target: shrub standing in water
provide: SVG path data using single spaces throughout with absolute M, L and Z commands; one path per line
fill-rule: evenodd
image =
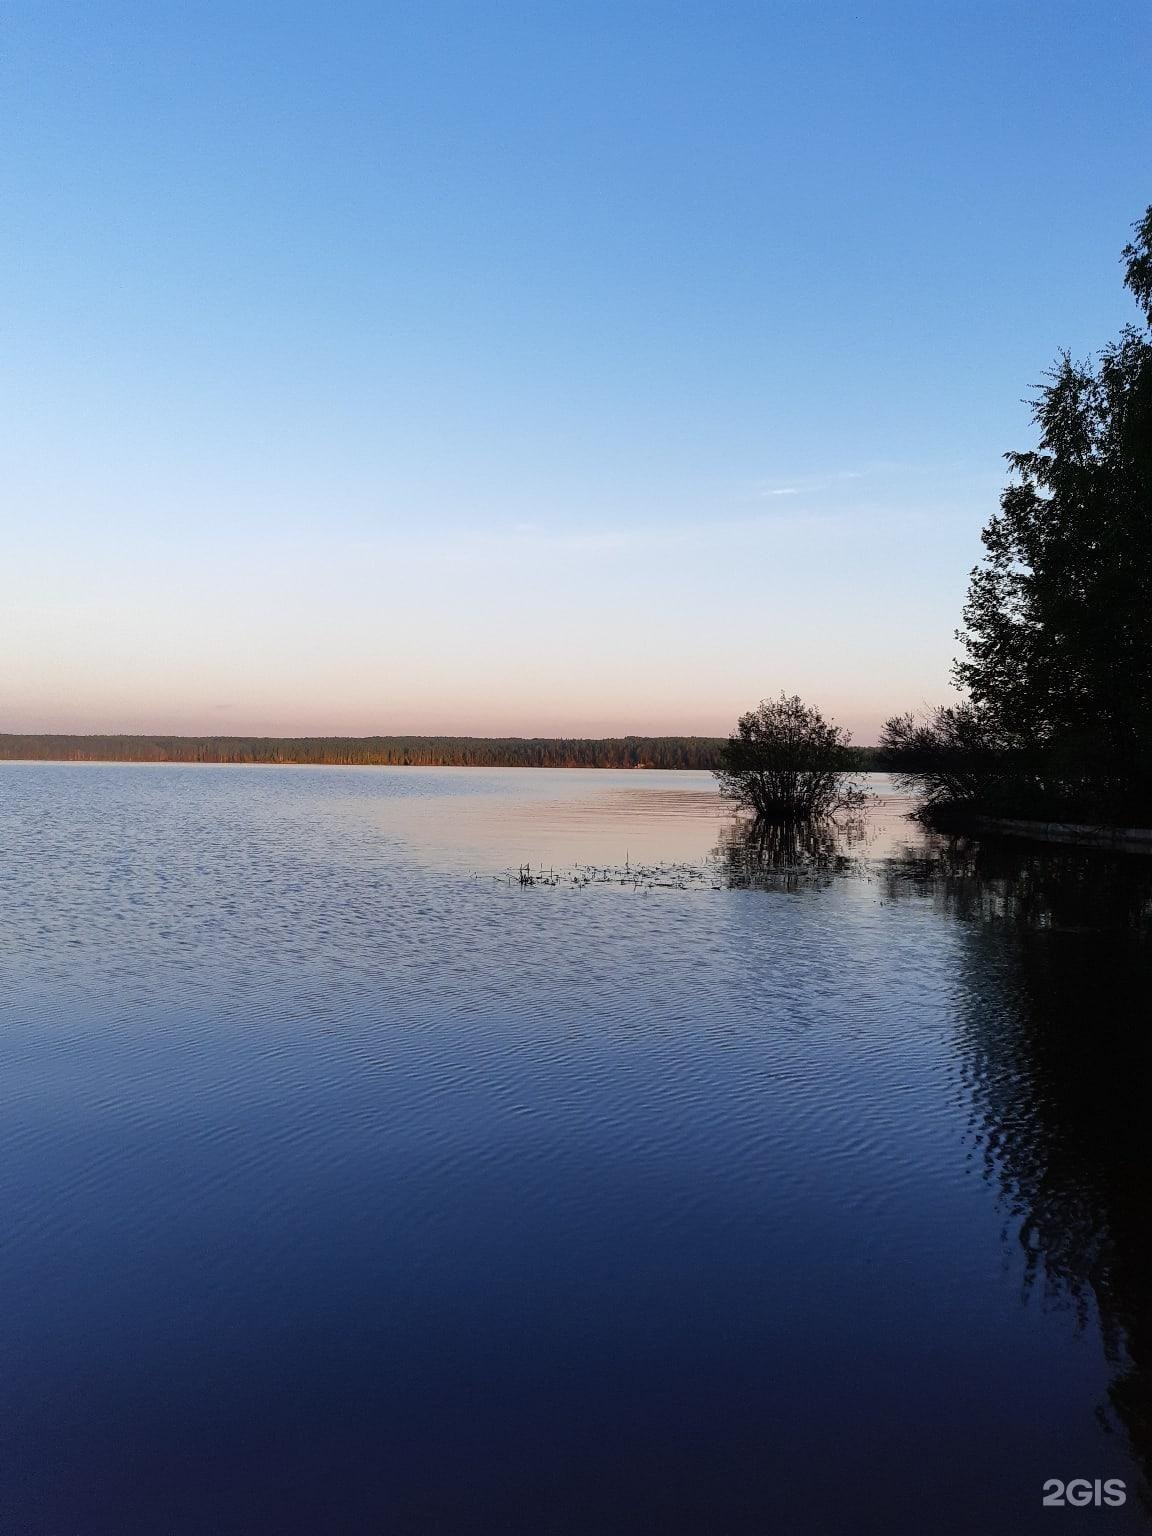
M 721 792 L 765 822 L 792 823 L 813 821 L 861 809 L 868 796 L 851 778 L 855 763 L 847 730 L 825 721 L 818 709 L 805 705 L 798 696 L 786 697 L 782 692 L 778 699 L 765 701 L 741 717 L 736 730 L 721 750 L 721 767 L 715 770 Z

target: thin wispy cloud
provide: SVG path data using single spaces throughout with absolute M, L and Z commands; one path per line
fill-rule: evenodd
M 871 468 L 828 472 L 820 472 L 793 477 L 784 483 L 772 484 L 761 482 L 755 494 L 761 499 L 817 494 L 830 490 L 847 482 L 863 479 L 872 472 Z

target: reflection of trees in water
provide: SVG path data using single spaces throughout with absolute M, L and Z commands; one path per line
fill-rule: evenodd
M 946 838 L 924 834 L 918 844 L 907 844 L 889 864 L 889 883 L 894 894 L 923 894 L 931 897 L 954 917 L 1003 919 L 1019 931 L 1039 928 L 1068 931 L 1106 930 L 1138 932 L 1152 923 L 1152 861 L 1142 855 L 1113 853 L 1102 849 L 999 839 L 960 837 Z
M 1152 1483 L 1152 858 L 1002 839 L 944 838 L 926 833 L 881 864 L 865 860 L 868 831 L 863 823 L 791 825 L 738 822 L 724 832 L 715 853 L 727 886 L 795 892 L 822 889 L 842 878 L 883 871 L 882 882 L 891 899 L 926 899 L 964 924 L 958 1042 L 959 1076 L 987 1179 L 999 1188 L 1023 1256 L 1026 1293 L 1040 1291 L 1049 1302 L 1070 1302 L 1082 1327 L 1097 1317 L 1112 1376 L 1105 1419 L 1121 1425 Z
M 923 896 L 966 923 L 966 959 L 959 1039 L 963 1090 L 970 1099 L 986 1177 L 999 1185 L 1023 1250 L 1027 1287 L 1073 1303 L 1083 1326 L 1096 1311 L 1113 1376 L 1108 1417 L 1123 1424 L 1148 1479 L 1152 1481 L 1152 1103 L 1152 861 L 1142 856 L 984 840 L 926 840 L 886 866 L 886 883 L 892 897 Z
M 855 872 L 859 863 L 849 850 L 859 845 L 865 835 L 863 822 L 854 819 L 843 821 L 822 820 L 784 823 L 740 819 L 725 828 L 715 851 L 725 884 L 731 888 L 788 891 L 819 889 L 831 885 L 836 879 Z

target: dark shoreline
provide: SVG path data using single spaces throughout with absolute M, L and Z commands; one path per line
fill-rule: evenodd
M 584 768 L 708 771 L 719 767 L 723 738 L 702 736 L 544 737 L 409 736 L 331 737 L 187 736 L 138 734 L 0 733 L 0 761 L 242 764 L 257 765 Z M 857 748 L 858 772 L 879 768 L 874 748 Z
M 1008 818 L 976 813 L 966 814 L 952 811 L 941 815 L 923 814 L 916 818 L 929 830 L 948 835 L 987 834 L 1072 845 L 1120 849 L 1133 852 L 1152 853 L 1152 826 L 1126 826 L 1072 822 L 1055 819 Z
M 125 734 L 0 733 L 0 761 L 337 766 L 425 767 L 632 768 L 707 770 L 718 764 L 721 739 L 706 737 L 630 737 L 610 738 L 550 737 L 390 736 L 350 737 L 195 736 Z

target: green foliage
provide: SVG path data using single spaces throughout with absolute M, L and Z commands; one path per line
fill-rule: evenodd
M 1143 217 L 1134 227 L 1136 239 L 1125 247 L 1121 255 L 1126 265 L 1125 283 L 1144 312 L 1148 324 L 1152 327 L 1152 205 L 1150 205 Z
M 334 766 L 419 766 L 641 768 L 713 771 L 720 763 L 723 739 L 710 737 L 536 738 L 436 737 L 408 736 L 352 738 L 276 738 L 18 734 L 0 734 L 0 760 L 330 765 Z M 879 766 L 876 749 L 852 748 L 858 768 Z
M 1093 362 L 1077 363 L 1065 352 L 1032 401 L 1040 439 L 1035 449 L 1006 455 L 1013 477 L 983 535 L 985 559 L 972 573 L 960 639 L 965 652 L 953 671 L 971 704 L 937 712 L 918 727 L 904 716 L 889 722 L 883 741 L 895 768 L 931 757 L 932 768 L 919 776 L 928 799 L 978 802 L 1001 811 L 1105 819 L 1146 819 L 1152 811 L 1152 330 L 1152 207 L 1125 251 L 1127 285 L 1143 309 L 1146 326 L 1130 326 Z
M 0 735 L 0 759 L 136 762 L 396 766 L 551 767 L 711 769 L 718 763 L 721 743 L 716 737 L 628 737 L 613 739 L 441 737 L 294 738 L 32 735 Z
M 805 705 L 798 696 L 787 697 L 782 692 L 778 699 L 766 701 L 740 718 L 737 729 L 721 750 L 721 762 L 716 774 L 722 793 L 766 823 L 789 823 L 809 821 L 860 808 L 867 797 L 849 778 L 859 762 L 850 749 L 848 732 L 824 720 L 818 709 Z

